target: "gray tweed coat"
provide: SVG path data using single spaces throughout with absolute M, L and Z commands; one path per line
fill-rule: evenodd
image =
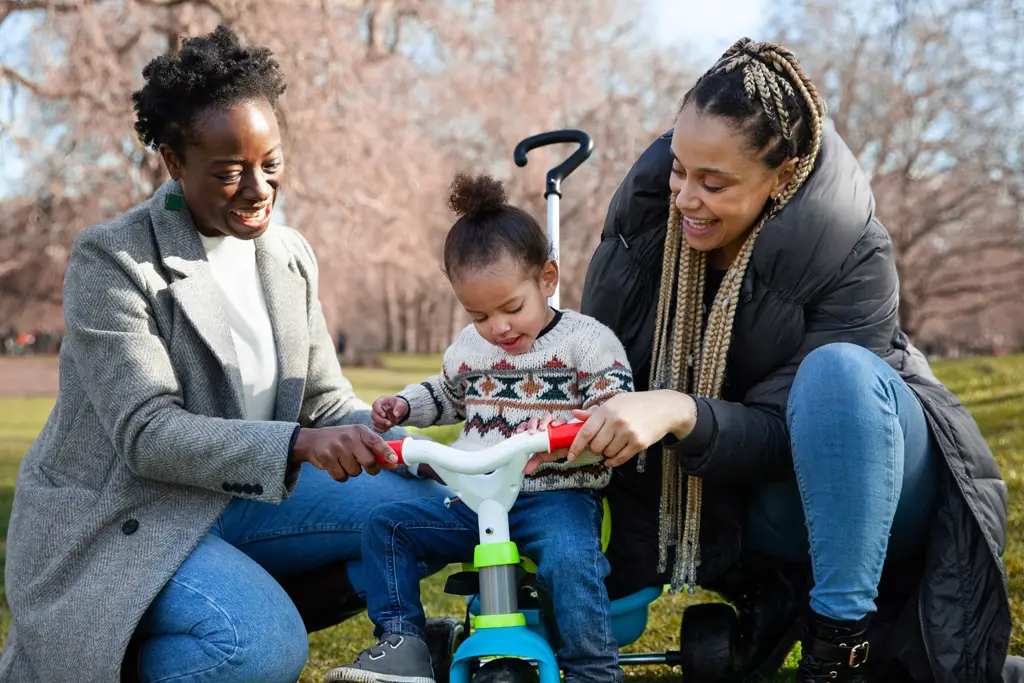
M 86 229 L 75 242 L 64 283 L 66 338 L 60 356 L 60 391 L 54 410 L 24 460 L 18 476 L 7 547 L 6 590 L 14 622 L 0 660 L 0 682 L 30 683 L 73 680 L 94 683 L 116 683 L 127 642 L 148 605 L 235 495 L 276 503 L 287 497 L 298 476 L 288 462 L 289 441 L 295 425 L 318 426 L 365 420 L 368 416 L 339 367 L 318 299 L 316 260 L 307 242 L 297 232 L 277 225 L 256 241 L 258 264 L 276 340 L 280 372 L 274 422 L 243 422 L 240 374 L 209 263 L 187 208 L 167 198 L 181 189 L 174 181 L 162 185 L 153 198 L 110 223 Z

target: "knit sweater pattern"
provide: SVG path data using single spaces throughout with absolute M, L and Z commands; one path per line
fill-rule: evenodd
M 405 388 L 397 395 L 408 402 L 410 410 L 402 425 L 417 427 L 465 423 L 452 447 L 467 451 L 477 451 L 496 444 L 514 435 L 519 427 L 548 411 L 556 418 L 572 420 L 571 410 L 593 408 L 619 393 L 633 391 L 634 380 L 624 348 L 613 332 L 594 318 L 566 309 L 534 342 L 530 350 L 514 356 L 484 339 L 471 323 L 445 352 L 440 374 Z M 603 457 L 586 451 L 574 461 L 546 463 L 524 479 L 523 492 L 584 488 L 599 489 L 607 486 L 612 472 L 603 465 Z

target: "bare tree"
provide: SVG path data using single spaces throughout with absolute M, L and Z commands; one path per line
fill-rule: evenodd
M 524 136 L 554 128 L 583 127 L 595 136 L 597 153 L 566 183 L 562 217 L 563 302 L 577 304 L 583 275 L 614 187 L 648 140 L 670 121 L 672 103 L 682 94 L 680 70 L 660 65 L 612 0 L 554 4 L 535 0 L 498 3 L 401 0 L 68 0 L 48 2 L 0 0 L 0 21 L 15 12 L 31 12 L 43 18 L 36 32 L 41 53 L 27 72 L 0 65 L 0 82 L 31 95 L 30 106 L 41 123 L 13 131 L 33 172 L 24 190 L 34 203 L 40 186 L 83 204 L 77 221 L 35 229 L 7 252 L 0 238 L 0 261 L 25 250 L 40 252 L 57 241 L 65 250 L 81 228 L 110 217 L 145 198 L 164 177 L 158 158 L 141 147 L 131 134 L 130 92 L 139 86 L 141 67 L 157 53 L 177 49 L 181 36 L 206 32 L 222 21 L 249 41 L 270 46 L 282 63 L 290 85 L 280 104 L 289 168 L 282 209 L 287 221 L 311 238 L 321 262 L 321 293 L 330 324 L 359 346 L 400 351 L 438 351 L 466 321 L 438 267 L 443 236 L 453 220 L 445 205 L 447 185 L 456 171 L 489 172 L 506 181 L 513 199 L 544 221 L 543 175 L 568 149 L 538 153 L 524 170 L 511 165 L 511 149 Z M 40 280 L 36 299 L 53 299 L 52 285 Z M 42 145 L 41 129 L 61 132 Z M 12 269 L 29 267 L 15 258 Z M 650 101 L 662 103 L 652 115 Z
M 197 12 L 190 5 L 170 12 L 156 0 L 120 2 L 33 2 L 26 0 L 0 1 L 0 24 L 14 15 L 30 14 L 39 21 L 28 43 L 31 50 L 22 61 L 25 71 L 0 62 L 0 86 L 10 87 L 18 119 L 0 129 L 18 148 L 28 170 L 14 199 L 0 205 L 0 310 L 11 324 L 28 325 L 30 320 L 49 329 L 59 321 L 60 287 L 69 249 L 77 233 L 85 226 L 107 220 L 146 197 L 164 177 L 157 155 L 146 153 L 132 133 L 130 92 L 137 86 L 142 65 L 155 54 L 176 47 L 180 35 L 191 30 Z
M 828 102 L 835 125 L 871 175 L 879 213 L 893 237 L 901 280 L 901 324 L 909 334 L 948 335 L 985 309 L 999 309 L 1019 298 L 1024 262 L 1024 234 L 1020 209 L 1024 180 L 1021 169 L 1024 108 L 1019 97 L 1024 61 L 1017 36 L 1022 23 L 1013 21 L 1014 2 L 927 2 L 923 0 L 903 0 L 895 6 L 884 0 L 855 5 L 827 1 L 785 5 L 771 24 L 779 40 L 796 51 Z

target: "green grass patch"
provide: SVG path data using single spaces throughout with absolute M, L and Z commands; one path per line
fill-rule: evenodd
M 1014 621 L 1011 654 L 1024 654 L 1024 500 L 1021 495 L 1024 461 L 1024 356 L 1000 358 L 981 358 L 935 363 L 935 372 L 961 399 L 974 416 L 998 460 L 1009 489 L 1009 539 L 1005 556 L 1008 570 Z M 44 423 L 54 403 L 53 398 L 38 399 L 0 398 L 0 562 L 3 556 L 16 476 L 20 461 Z M 440 370 L 441 357 L 436 356 L 384 356 L 384 368 L 344 368 L 360 397 L 369 403 L 380 395 L 391 394 Z M 303 683 L 319 682 L 328 667 L 352 661 L 355 655 L 371 642 L 371 625 L 364 615 L 311 636 L 310 659 L 301 679 Z M 712 594 L 700 592 L 695 596 L 667 596 L 653 604 L 647 632 L 629 651 L 661 651 L 678 648 L 679 615 L 688 604 L 716 599 Z M 425 581 L 422 594 L 429 614 L 462 615 L 464 606 L 463 600 L 442 593 L 446 572 Z M 626 671 L 632 679 L 650 683 L 680 679 L 678 673 L 662 668 L 635 668 Z M 457 426 L 422 430 L 437 440 L 449 442 L 457 435 Z M 6 635 L 11 618 L 0 592 L 0 635 Z M 792 681 L 796 662 L 795 651 L 776 681 Z
M 0 534 L 0 564 L 4 560 L 6 552 L 6 533 L 13 502 L 16 477 L 22 459 L 45 422 L 55 402 L 53 398 L 0 398 Z M 0 623 L 7 623 L 6 606 L 5 601 L 0 611 Z M 0 573 L 0 589 L 2 589 L 4 578 Z M 6 625 L 2 631 L 6 635 Z
M 369 404 L 380 396 L 393 394 L 412 383 L 417 383 L 441 371 L 442 355 L 394 355 L 388 354 L 380 356 L 385 366 L 381 368 L 357 367 L 343 366 L 343 372 L 352 383 L 357 395 Z

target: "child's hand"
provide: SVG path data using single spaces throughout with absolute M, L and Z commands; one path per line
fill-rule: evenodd
M 395 396 L 379 397 L 373 404 L 371 415 L 373 427 L 378 432 L 383 433 L 401 422 L 408 415 L 409 409 L 407 401 Z
M 568 423 L 564 418 L 556 418 L 551 414 L 546 412 L 541 415 L 531 418 L 528 423 L 523 423 L 517 430 L 517 434 L 528 431 L 532 434 L 542 431 L 546 431 L 548 427 L 553 427 Z M 550 454 L 546 453 L 540 453 L 534 454 L 525 466 L 524 471 L 527 475 L 531 474 L 544 462 L 556 459 L 564 459 L 568 452 L 565 448 Z
M 532 434 L 542 431 L 546 431 L 548 426 L 558 426 L 566 423 L 567 421 L 561 418 L 556 419 L 551 413 L 546 412 L 541 415 L 531 418 L 528 423 L 521 424 L 517 429 L 517 433 L 521 433 L 527 431 Z
M 429 478 L 443 485 L 446 485 L 442 478 L 428 465 L 422 462 L 418 467 L 418 475 L 422 478 Z

